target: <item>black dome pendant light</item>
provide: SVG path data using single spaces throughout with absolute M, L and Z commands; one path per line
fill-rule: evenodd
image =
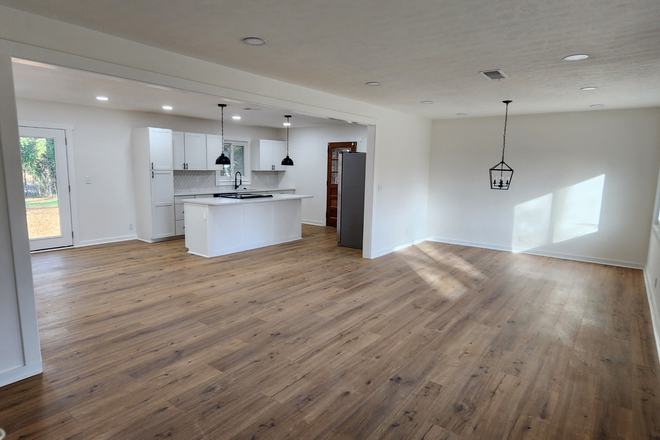
M 492 190 L 508 190 L 511 182 L 514 171 L 510 166 L 505 163 L 504 158 L 506 135 L 506 131 L 508 116 L 508 105 L 513 101 L 509 100 L 503 101 L 506 105 L 503 140 L 502 161 L 489 170 L 490 178 L 490 185 Z
M 289 133 L 290 121 L 291 115 L 285 115 L 286 120 L 287 120 L 285 124 L 286 126 L 286 157 L 282 160 L 281 165 L 286 166 L 294 166 L 294 162 L 293 161 L 289 156 Z
M 217 105 L 221 108 L 221 112 L 222 142 L 222 148 L 221 155 L 216 159 L 215 164 L 218 165 L 229 165 L 231 164 L 230 159 L 226 156 L 224 154 L 224 108 L 228 105 L 224 104 L 219 104 Z

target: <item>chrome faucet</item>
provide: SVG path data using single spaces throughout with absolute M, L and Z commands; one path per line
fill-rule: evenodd
M 238 171 L 235 173 L 234 184 L 235 189 L 238 189 L 242 183 L 242 173 L 241 173 Z

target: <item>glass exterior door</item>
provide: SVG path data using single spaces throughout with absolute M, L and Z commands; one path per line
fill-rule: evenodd
M 20 145 L 23 182 L 30 247 L 31 251 L 69 246 L 73 244 L 65 136 L 65 130 L 28 127 L 20 127 Z

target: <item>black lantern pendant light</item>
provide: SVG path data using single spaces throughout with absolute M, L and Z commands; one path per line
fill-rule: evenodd
M 216 159 L 215 164 L 218 165 L 229 165 L 231 164 L 230 159 L 226 156 L 224 154 L 224 108 L 228 105 L 224 104 L 218 104 L 218 105 L 221 109 L 221 116 L 222 138 L 222 148 L 221 155 Z
M 286 121 L 285 126 L 286 124 L 286 157 L 282 160 L 281 165 L 286 166 L 294 166 L 294 162 L 293 161 L 289 156 L 289 133 L 290 121 L 291 115 L 285 115 Z
M 503 140 L 502 161 L 489 170 L 490 178 L 490 183 L 491 189 L 498 190 L 508 190 L 511 182 L 514 170 L 510 166 L 505 163 L 504 159 L 506 136 L 506 131 L 508 116 L 508 105 L 513 101 L 509 100 L 503 101 L 506 105 Z

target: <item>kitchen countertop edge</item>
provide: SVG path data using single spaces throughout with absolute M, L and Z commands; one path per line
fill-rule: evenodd
M 292 190 L 295 191 L 295 188 L 289 187 L 283 188 L 257 188 L 234 190 L 229 190 L 207 189 L 196 190 L 184 191 L 179 192 L 175 191 L 174 194 L 175 197 L 187 196 L 209 194 L 216 194 L 239 193 L 253 193 L 273 191 L 288 191 Z
M 212 206 L 218 206 L 239 204 L 273 202 L 289 200 L 296 200 L 306 198 L 313 198 L 312 195 L 282 194 L 277 194 L 271 197 L 247 199 L 213 198 L 186 199 L 182 201 L 185 203 Z

